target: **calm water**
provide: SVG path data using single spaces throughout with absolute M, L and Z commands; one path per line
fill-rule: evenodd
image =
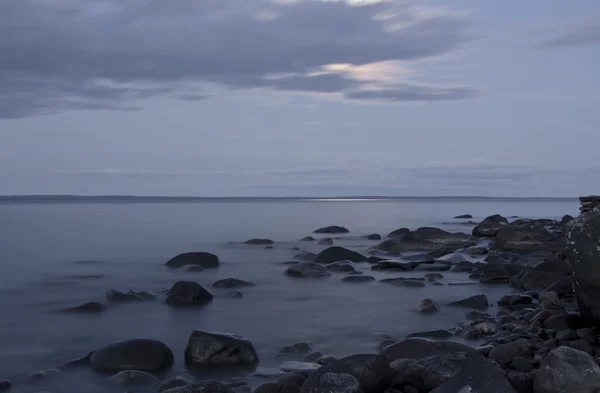
M 54 367 L 110 342 L 139 337 L 161 339 L 172 348 L 176 357 L 175 373 L 183 372 L 183 350 L 192 329 L 232 332 L 246 336 L 253 341 L 261 357 L 260 369 L 267 372 L 282 363 L 274 356 L 281 347 L 300 340 L 312 340 L 315 350 L 338 356 L 361 352 L 375 352 L 380 339 L 378 332 L 401 338 L 412 332 L 452 327 L 462 316 L 465 310 L 445 308 L 434 316 L 419 315 L 413 310 L 420 299 L 431 297 L 443 303 L 476 293 L 486 293 L 493 301 L 509 290 L 504 286 L 484 286 L 406 288 L 386 286 L 377 282 L 355 285 L 340 282 L 341 274 L 317 281 L 291 279 L 282 275 L 286 267 L 276 264 L 292 258 L 295 246 L 315 252 L 326 247 L 297 241 L 319 227 L 330 225 L 344 225 L 353 232 L 335 243 L 363 251 L 375 243 L 357 237 L 374 232 L 384 235 L 400 227 L 438 226 L 447 230 L 469 232 L 473 227 L 461 225 L 452 216 L 471 213 L 476 221 L 495 213 L 511 216 L 560 218 L 564 214 L 577 214 L 577 200 L 415 200 L 356 201 L 220 201 L 189 203 L 0 203 L 0 378 L 18 380 L 31 372 Z M 244 297 L 240 299 L 227 298 L 224 291 L 212 290 L 216 298 L 212 304 L 196 310 L 172 310 L 161 303 L 162 292 L 174 282 L 183 279 L 195 280 L 209 288 L 216 279 L 235 277 L 255 282 L 257 287 L 242 290 Z M 63 308 L 94 300 L 102 300 L 102 293 L 111 288 L 122 290 L 147 290 L 159 295 L 159 301 L 148 303 L 124 303 L 98 315 L 68 315 L 57 313 Z M 173 256 L 185 251 L 208 251 L 219 255 L 223 265 L 218 269 L 190 273 L 168 270 L 162 264 Z M 103 391 L 103 378 L 81 370 L 61 377 L 53 388 L 64 392 Z M 276 240 L 275 249 L 240 245 L 242 241 L 257 237 Z M 48 386 L 17 385 L 13 391 L 37 391 Z M 465 275 L 444 273 L 446 282 L 464 280 Z M 392 273 L 378 272 L 376 278 L 393 277 Z

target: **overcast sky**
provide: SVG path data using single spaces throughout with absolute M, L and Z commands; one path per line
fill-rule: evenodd
M 563 1 L 401 0 L 375 1 L 271 0 L 0 0 L 0 194 L 108 194 L 213 196 L 454 195 L 519 196 L 574 196 L 600 192 L 600 1 L 594 0 Z

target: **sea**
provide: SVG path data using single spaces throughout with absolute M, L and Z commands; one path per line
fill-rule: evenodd
M 283 261 L 290 260 L 299 249 L 317 252 L 327 247 L 299 240 L 321 226 L 338 225 L 349 228 L 351 233 L 335 236 L 334 244 L 364 252 L 377 243 L 362 237 L 374 233 L 384 235 L 398 228 L 438 227 L 449 231 L 470 233 L 474 226 L 452 217 L 470 213 L 476 223 L 491 214 L 522 217 L 559 219 L 566 214 L 577 215 L 577 199 L 419 198 L 244 199 L 110 198 L 32 198 L 6 197 L 0 199 L 0 378 L 13 381 L 13 392 L 97 392 L 127 390 L 106 385 L 107 376 L 94 373 L 86 368 L 63 372 L 60 376 L 36 384 L 26 383 L 29 373 L 56 367 L 110 343 L 133 338 L 153 338 L 165 342 L 175 353 L 175 367 L 161 378 L 185 373 L 184 349 L 191 332 L 196 329 L 239 334 L 252 341 L 262 361 L 252 375 L 228 375 L 227 378 L 245 378 L 255 387 L 266 376 L 276 374 L 283 359 L 276 354 L 284 346 L 308 339 L 314 350 L 338 357 L 359 353 L 376 353 L 379 343 L 389 335 L 399 340 L 414 332 L 451 328 L 464 317 L 465 310 L 444 306 L 449 302 L 475 294 L 485 293 L 492 303 L 512 290 L 505 285 L 427 286 L 418 289 L 379 284 L 379 279 L 395 276 L 388 272 L 371 272 L 368 263 L 360 266 L 378 280 L 361 284 L 342 283 L 343 272 L 324 279 L 296 279 L 285 276 Z M 192 309 L 173 309 L 163 303 L 165 291 L 178 280 L 197 281 L 216 296 L 212 304 Z M 121 303 L 100 314 L 61 314 L 62 309 L 91 301 L 103 301 L 103 295 L 108 289 L 149 291 L 157 295 L 157 301 Z M 178 253 L 203 250 L 220 256 L 221 267 L 197 272 L 187 272 L 165 268 L 164 263 Z M 255 287 L 241 288 L 242 298 L 233 298 L 225 291 L 210 287 L 217 279 L 233 277 L 256 283 Z M 424 298 L 433 298 L 441 307 L 440 312 L 430 315 L 417 314 L 415 307 Z M 275 242 L 273 249 L 242 244 L 250 238 L 269 238 Z M 464 273 L 443 273 L 445 283 L 467 280 Z M 408 273 L 418 277 L 424 273 Z

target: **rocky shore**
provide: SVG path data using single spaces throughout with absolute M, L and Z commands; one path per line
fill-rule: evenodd
M 600 209 L 594 209 L 576 218 L 568 216 L 559 221 L 547 219 L 509 219 L 496 214 L 475 225 L 471 233 L 451 233 L 438 228 L 398 229 L 384 236 L 373 234 L 362 237 L 374 243 L 366 253 L 335 245 L 337 235 L 352 236 L 350 229 L 338 226 L 320 228 L 301 240 L 328 246 L 316 254 L 296 249 L 291 261 L 285 261 L 285 275 L 297 280 L 320 280 L 337 275 L 341 285 L 389 285 L 416 289 L 427 286 L 484 284 L 506 286 L 506 295 L 493 306 L 484 292 L 452 302 L 426 297 L 414 306 L 416 312 L 434 316 L 445 308 L 464 309 L 464 319 L 445 329 L 412 333 L 406 340 L 382 335 L 378 351 L 337 358 L 314 350 L 311 341 L 301 341 L 283 347 L 275 356 L 282 361 L 278 373 L 260 376 L 266 381 L 253 390 L 258 393 L 600 393 Z M 34 387 L 77 368 L 86 368 L 105 376 L 110 391 L 136 390 L 175 393 L 252 393 L 247 381 L 261 361 L 251 340 L 236 334 L 233 325 L 230 332 L 191 331 L 184 353 L 174 353 L 164 342 L 143 338 L 131 338 L 107 345 L 57 368 L 34 372 L 24 381 L 0 381 L 0 392 L 23 386 Z M 214 299 L 213 290 L 228 290 L 228 296 L 238 297 L 255 283 L 232 277 L 215 281 L 209 289 L 192 280 L 175 282 L 166 293 L 159 295 L 141 291 L 107 291 L 102 302 L 89 302 L 64 309 L 64 313 L 106 313 L 114 303 L 160 301 L 172 309 L 204 307 Z M 200 273 L 206 269 L 219 269 L 221 262 L 217 255 L 199 251 L 177 255 L 165 263 L 167 268 Z M 226 371 L 240 376 L 234 379 L 208 380 L 202 377 L 204 370 Z M 248 246 L 265 248 L 277 245 L 273 240 L 254 238 L 241 243 Z M 165 374 L 179 360 L 185 363 L 188 373 L 172 377 Z M 442 281 L 447 272 L 464 274 L 464 281 L 449 283 Z M 391 276 L 379 281 L 372 275 L 365 273 L 365 267 L 374 272 L 388 272 Z M 462 214 L 456 219 L 471 219 L 470 215 Z M 486 312 L 495 305 L 498 312 Z

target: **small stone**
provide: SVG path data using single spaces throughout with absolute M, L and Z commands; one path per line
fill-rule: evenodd
M 236 288 L 255 286 L 255 284 L 250 282 L 235 278 L 225 278 L 227 279 L 222 279 L 217 281 L 212 284 L 212 287 L 217 288 L 229 289 Z
M 311 236 L 307 236 L 303 238 L 302 237 L 301 241 L 311 242 L 317 240 L 313 237 Z
M 270 245 L 274 244 L 274 241 L 269 239 L 268 239 L 252 238 L 254 239 L 250 239 L 244 242 L 244 244 L 251 245 Z
M 417 306 L 417 311 L 423 313 L 431 313 L 439 310 L 439 307 L 435 301 L 429 298 L 424 298 Z

